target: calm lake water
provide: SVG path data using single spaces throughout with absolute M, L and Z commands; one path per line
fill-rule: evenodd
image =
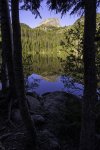
M 60 53 L 60 52 L 45 53 L 41 52 L 43 53 L 31 53 L 26 55 L 23 60 L 24 68 L 24 74 L 27 76 L 32 74 L 33 73 L 39 74 L 45 76 L 58 74 L 59 75 L 64 73 L 64 69 L 66 60 L 66 53 L 64 52 Z
M 25 78 L 26 90 L 30 92 L 35 92 L 40 95 L 41 95 L 48 92 L 59 91 L 64 91 L 78 96 L 79 97 L 83 96 L 83 90 L 84 86 L 81 84 L 80 83 L 80 77 L 79 80 L 72 79 L 69 75 L 69 70 L 68 72 L 70 66 L 69 65 L 67 70 L 66 55 L 66 53 L 64 52 L 60 53 L 35 53 L 27 54 L 23 59 L 24 72 Z M 74 68 L 72 67 L 71 69 L 73 74 L 78 75 L 78 72 L 74 73 Z M 2 87 L 1 82 L 0 84 L 0 90 Z M 98 90 L 99 94 L 100 95 L 100 90 L 99 91 Z M 75 76 L 73 75 L 72 75 L 73 77 Z M 100 97 L 99 95 L 99 100 L 100 98 Z
M 84 88 L 82 84 L 77 83 L 73 81 L 73 79 L 67 76 L 62 75 L 60 76 L 56 75 L 45 77 L 35 74 L 33 74 L 29 76 L 26 79 L 26 90 L 29 92 L 35 92 L 40 95 L 41 95 L 48 92 L 60 91 L 64 91 L 68 93 L 71 93 L 79 97 L 82 97 L 83 93 L 83 88 Z
M 83 85 L 81 84 L 76 83 L 73 79 L 65 75 L 66 74 L 69 72 L 65 72 L 66 60 L 66 53 L 62 52 L 64 53 L 36 53 L 27 55 L 26 59 L 25 57 L 24 60 L 24 73 L 26 76 L 26 90 L 30 92 L 35 92 L 40 95 L 41 95 L 48 92 L 59 91 L 65 91 L 76 95 L 80 97 L 81 96 L 83 95 Z

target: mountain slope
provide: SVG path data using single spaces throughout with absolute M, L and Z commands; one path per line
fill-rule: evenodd
M 39 26 L 50 27 L 48 26 L 56 27 L 60 27 L 61 26 L 59 20 L 56 18 L 51 18 L 47 19 L 43 21 L 39 24 Z
M 82 17 L 76 21 L 73 25 L 66 27 L 57 27 L 59 26 L 58 19 L 53 18 L 51 19 L 47 19 L 47 20 L 42 22 L 39 26 L 33 29 L 28 26 L 24 24 L 21 24 L 21 29 L 22 41 L 23 51 L 24 53 L 32 51 L 38 52 L 47 51 L 58 50 L 58 51 L 63 49 L 63 45 L 61 43 L 63 40 L 65 43 L 66 39 L 66 34 L 67 36 L 67 38 L 72 38 L 72 45 L 73 44 L 77 46 L 75 43 L 76 39 L 73 39 L 73 37 L 75 38 L 75 35 L 73 35 L 72 30 L 76 35 L 78 31 L 79 33 L 79 29 L 81 31 L 80 35 L 81 37 L 83 33 L 84 23 L 84 17 Z M 99 31 L 100 29 L 100 14 L 97 14 L 97 31 L 99 35 L 98 29 Z M 71 45 L 68 45 L 66 42 L 67 46 L 67 49 L 70 49 L 71 47 Z M 80 24 L 80 28 L 81 29 L 77 28 Z M 77 32 L 75 32 L 76 30 Z

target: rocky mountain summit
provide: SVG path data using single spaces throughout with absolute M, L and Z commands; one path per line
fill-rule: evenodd
M 48 26 L 56 27 L 60 27 L 61 26 L 58 18 L 51 18 L 47 19 L 43 21 L 38 25 L 40 26 L 50 27 Z

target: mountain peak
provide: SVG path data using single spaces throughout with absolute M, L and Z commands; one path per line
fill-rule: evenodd
M 43 26 L 47 27 L 51 26 L 56 27 L 60 27 L 61 26 L 58 18 L 49 18 L 45 20 L 40 23 L 39 26 Z

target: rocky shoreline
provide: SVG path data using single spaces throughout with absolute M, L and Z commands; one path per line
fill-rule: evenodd
M 39 97 L 36 93 L 27 93 L 27 97 L 29 109 L 31 116 L 32 119 L 35 123 L 37 134 L 38 139 L 37 144 L 37 150 L 77 150 L 79 145 L 80 134 L 81 124 L 81 115 L 82 99 L 79 98 L 74 95 L 65 92 L 61 92 L 57 91 L 55 92 L 45 93 Z M 11 129 L 11 127 L 4 125 L 5 128 L 0 135 L 7 133 L 11 133 L 5 140 L 1 140 L 2 145 L 3 145 L 1 150 L 31 150 L 31 148 L 29 148 L 29 140 L 28 135 L 23 123 L 20 113 L 19 109 L 17 107 L 13 107 L 11 119 L 13 123 L 14 123 L 16 127 L 15 129 Z

